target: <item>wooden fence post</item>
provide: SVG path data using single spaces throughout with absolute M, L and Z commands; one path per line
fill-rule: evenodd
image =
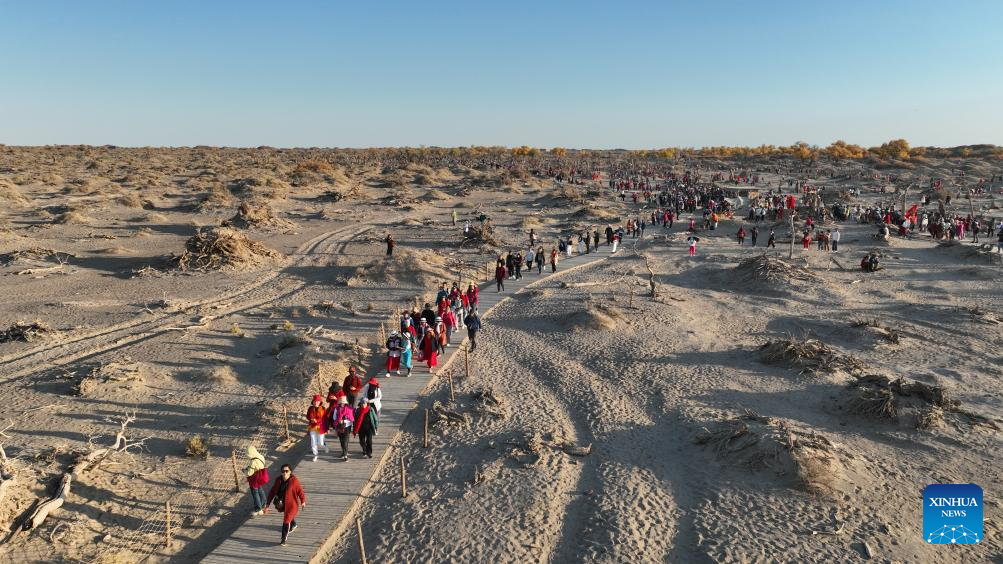
M 238 472 L 237 467 L 236 454 L 236 450 L 233 450 L 231 458 L 233 474 L 235 483 L 235 492 L 240 492 L 240 481 Z
M 172 519 L 171 504 L 169 500 L 166 503 L 166 513 L 165 540 L 166 538 L 165 544 L 168 545 L 170 544 L 172 535 Z
M 400 475 L 401 493 L 403 499 L 407 496 L 407 487 L 405 467 L 405 459 L 402 454 L 400 457 Z
M 423 445 L 424 448 L 429 448 L 429 436 L 428 432 L 429 426 L 429 412 L 428 408 L 424 408 L 424 422 Z
M 291 437 L 289 428 L 289 424 L 288 411 L 287 406 L 283 403 L 283 411 L 284 433 L 284 440 L 287 442 L 291 441 Z
M 448 381 L 450 396 L 450 401 L 453 402 L 455 401 L 454 385 L 453 384 L 452 370 L 447 371 L 447 377 Z
M 362 529 L 361 518 L 356 518 L 356 524 L 359 550 L 361 563 L 364 564 L 368 564 L 366 556 L 364 542 L 362 533 Z
M 465 345 L 464 350 L 465 377 L 469 379 L 470 378 L 469 361 L 468 352 L 469 354 L 469 345 Z

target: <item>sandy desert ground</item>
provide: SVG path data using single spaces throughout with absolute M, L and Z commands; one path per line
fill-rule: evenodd
M 999 498 L 1003 409 L 1003 272 L 998 255 L 974 244 L 942 245 L 925 235 L 878 241 L 873 226 L 844 223 L 840 254 L 795 250 L 794 261 L 753 260 L 765 251 L 735 244 L 741 214 L 702 234 L 697 258 L 686 257 L 684 226 L 652 229 L 613 258 L 540 284 L 502 304 L 488 319 L 469 379 L 459 380 L 455 405 L 439 383 L 421 403 L 436 412 L 431 448 L 423 449 L 416 426 L 398 439 L 397 450 L 408 459 L 410 494 L 400 498 L 395 466 L 384 466 L 357 512 L 366 525 L 370 561 L 822 562 L 872 560 L 895 562 L 1003 561 Z M 650 209 L 602 189 L 612 168 L 711 174 L 750 171 L 772 186 L 791 178 L 826 186 L 826 192 L 866 206 L 899 201 L 898 188 L 940 177 L 951 192 L 1003 173 L 999 157 L 930 157 L 910 162 L 851 159 L 806 164 L 789 157 L 675 157 L 669 160 L 617 152 L 516 156 L 496 150 L 125 149 L 110 147 L 0 147 L 0 402 L 4 474 L 0 489 L 0 558 L 21 562 L 195 560 L 239 523 L 228 457 L 250 441 L 269 451 L 281 440 L 282 408 L 305 409 L 305 396 L 341 377 L 347 364 L 381 352 L 375 330 L 397 308 L 431 292 L 439 281 L 483 275 L 484 262 L 523 243 L 531 227 L 549 244 L 557 235 L 649 214 Z M 922 539 L 922 489 L 936 482 L 981 484 L 986 494 L 985 540 L 980 546 L 930 547 Z M 32 531 L 19 530 L 36 502 L 57 494 L 64 474 L 76 476 L 62 506 Z M 954 198 L 947 211 L 1001 218 L 1003 195 Z M 492 241 L 462 241 L 461 223 L 485 213 L 497 227 Z M 602 183 L 556 184 L 551 174 L 560 170 L 603 171 Z M 354 537 L 345 529 L 327 559 L 354 562 Z M 182 526 L 164 547 L 161 512 L 169 499 Z M 884 271 L 863 274 L 857 266 L 861 253 L 880 250 Z M 382 240 L 389 231 L 401 243 L 394 258 L 384 258 Z M 187 452 L 195 435 L 208 441 L 208 459 Z M 779 225 L 780 247 L 769 256 L 787 258 L 786 228 Z

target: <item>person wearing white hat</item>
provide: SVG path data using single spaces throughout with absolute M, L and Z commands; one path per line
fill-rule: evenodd
M 447 329 L 442 317 L 437 315 L 433 327 L 437 337 L 438 352 L 441 354 L 445 354 L 445 349 L 448 344 L 448 340 Z
M 402 339 L 400 333 L 394 329 L 390 334 L 386 342 L 387 354 L 386 369 L 386 373 L 389 378 L 391 372 L 395 372 L 397 376 L 400 375 L 400 367 L 402 343 Z

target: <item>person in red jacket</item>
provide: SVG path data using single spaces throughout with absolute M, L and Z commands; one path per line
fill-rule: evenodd
M 298 478 L 292 474 L 291 467 L 285 463 L 281 468 L 281 476 L 276 479 L 269 493 L 263 513 L 267 513 L 269 505 L 275 500 L 277 510 L 283 513 L 283 523 L 280 545 L 285 546 L 288 535 L 296 529 L 295 517 L 301 507 L 306 507 L 307 500 Z
M 438 337 L 433 329 L 429 328 L 423 335 L 420 347 L 425 361 L 429 369 L 430 374 L 434 372 L 434 369 L 437 365 Z
M 348 375 L 343 382 L 342 387 L 350 404 L 355 404 L 357 396 L 363 385 L 362 379 L 358 376 L 356 367 L 351 366 Z
M 468 284 L 467 294 L 470 307 L 478 305 L 478 298 L 479 288 L 473 284 Z

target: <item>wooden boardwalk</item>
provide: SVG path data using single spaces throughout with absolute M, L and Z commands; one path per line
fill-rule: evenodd
M 379 433 L 374 439 L 373 459 L 362 458 L 357 440 L 351 441 L 348 461 L 339 460 L 340 447 L 336 434 L 328 436 L 329 454 L 322 452 L 314 463 L 305 438 L 297 447 L 279 456 L 270 469 L 272 479 L 278 476 L 280 464 L 289 463 L 300 480 L 307 495 L 307 504 L 297 515 L 297 530 L 288 537 L 287 546 L 280 546 L 281 515 L 272 508 L 267 515 L 249 518 L 201 561 L 212 564 L 226 564 L 240 562 L 271 563 L 295 563 L 309 562 L 320 552 L 335 531 L 349 515 L 384 458 L 388 449 L 433 377 L 422 363 L 415 362 L 411 377 L 385 377 L 384 364 L 385 358 L 375 358 L 367 374 L 379 377 L 383 394 Z M 483 317 L 488 316 L 493 307 L 507 297 L 531 284 L 551 276 L 548 263 L 541 275 L 525 272 L 521 280 L 506 279 L 504 293 L 496 293 L 494 282 L 482 284 L 479 296 L 479 311 Z M 558 264 L 558 275 L 573 268 L 590 264 L 610 255 L 610 247 L 603 245 L 598 252 L 562 259 Z M 466 331 L 460 330 L 459 337 L 441 358 L 437 373 L 447 368 L 454 359 L 461 361 Z M 239 510 L 249 513 L 252 509 L 249 496 L 241 499 Z M 485 318 L 486 337 L 490 336 L 490 318 Z M 274 458 L 277 453 L 268 453 L 268 458 Z

